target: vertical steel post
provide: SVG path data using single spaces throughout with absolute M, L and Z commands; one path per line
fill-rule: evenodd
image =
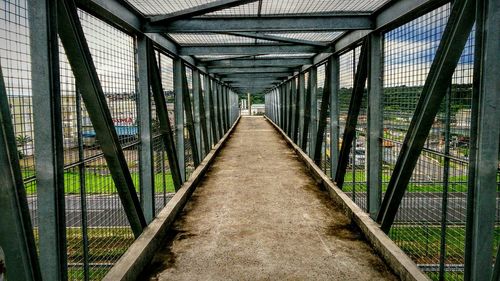
M 368 86 L 367 133 L 367 190 L 367 208 L 371 218 L 375 219 L 379 210 L 382 193 L 382 153 L 383 109 L 382 105 L 383 85 L 383 56 L 382 52 L 383 48 L 383 43 L 382 36 L 378 33 L 371 33 L 368 39 L 369 48 L 368 69 Z
M 84 280 L 87 281 L 89 280 L 90 272 L 90 267 L 89 265 L 90 261 L 88 231 L 88 223 L 87 200 L 86 196 L 87 192 L 86 183 L 86 172 L 84 160 L 85 156 L 83 138 L 83 131 L 82 124 L 83 120 L 82 111 L 83 110 L 82 105 L 81 97 L 80 93 L 78 89 L 78 85 L 76 85 L 77 92 L 75 92 L 76 108 L 77 128 L 78 150 L 78 159 L 79 161 L 78 170 L 80 174 L 79 180 L 80 188 L 80 202 L 82 211 L 81 214 L 81 219 L 82 223 L 81 227 L 82 235 L 83 269 Z
M 176 144 L 177 156 L 181 178 L 181 184 L 185 182 L 186 178 L 185 155 L 185 143 L 184 120 L 183 87 L 183 64 L 181 58 L 176 58 L 172 61 L 174 61 L 173 72 L 174 82 L 175 104 L 175 120 Z
M 192 94 L 198 96 L 199 106 L 199 113 L 201 132 L 200 139 L 202 150 L 200 153 L 201 156 L 200 159 L 201 160 L 207 155 L 211 148 L 210 147 L 209 138 L 208 124 L 206 115 L 206 111 L 205 106 L 209 103 L 205 103 L 202 87 L 201 88 L 202 81 L 201 76 L 199 71 L 197 71 L 198 82 L 199 84 L 198 91 Z M 207 88 L 204 88 L 205 96 L 207 95 Z
M 330 80 L 331 93 L 330 100 L 330 164 L 331 169 L 330 172 L 330 178 L 334 179 L 337 172 L 337 168 L 339 153 L 339 57 L 336 55 L 330 57 L 330 62 L 329 66 L 331 69 L 329 78 Z
M 251 99 L 251 94 L 249 93 L 247 93 L 247 103 L 248 115 L 250 116 L 252 115 L 251 106 L 252 106 Z
M 497 184 L 499 145 L 500 127 L 498 121 L 500 114 L 500 84 L 498 80 L 500 55 L 498 51 L 500 47 L 500 2 L 495 0 L 476 1 L 476 48 L 474 66 L 473 97 L 473 107 L 471 133 L 472 138 L 470 158 L 466 231 L 465 274 L 465 280 L 474 280 L 481 281 L 492 280 L 492 257 L 491 253 L 493 248 L 497 197 Z M 493 272 L 493 277 L 498 278 L 500 269 L 498 259 Z
M 304 152 L 307 152 L 308 141 L 309 137 L 310 117 L 311 105 L 311 90 L 310 83 L 308 78 L 307 84 L 308 82 L 307 92 L 306 89 L 305 91 L 304 113 L 302 137 L 301 147 Z M 305 79 L 303 79 L 303 86 L 305 90 L 305 80 Z
M 219 81 L 216 81 L 216 92 L 217 108 L 217 112 L 218 132 L 218 140 L 219 140 L 223 137 L 224 133 L 223 124 L 223 110 L 222 105 L 223 107 L 222 98 L 222 86 Z
M 321 166 L 321 162 L 323 151 L 323 145 L 324 141 L 327 122 L 329 105 L 330 98 L 331 92 L 330 81 L 329 77 L 331 76 L 330 73 L 331 69 L 329 60 L 325 65 L 325 77 L 322 96 L 320 112 L 319 111 L 318 126 L 316 136 L 316 142 L 313 153 L 313 159 L 315 163 L 319 166 Z
M 297 78 L 294 77 L 291 82 L 292 84 L 292 93 L 294 97 L 293 106 L 293 111 L 292 115 L 293 120 L 292 127 L 292 139 L 294 143 L 297 143 L 298 139 L 299 115 L 299 110 L 300 96 L 297 90 Z
M 139 165 L 141 193 L 141 201 L 144 213 L 147 223 L 149 223 L 154 219 L 155 213 L 155 202 L 154 177 L 152 127 L 151 98 L 150 91 L 148 57 L 149 39 L 145 36 L 139 36 L 137 40 L 137 83 L 139 107 L 138 113 L 139 117 L 140 141 L 140 165 Z
M 299 117 L 298 130 L 297 143 L 301 148 L 303 145 L 304 122 L 305 118 L 305 101 L 306 97 L 305 88 L 305 73 L 301 72 L 298 77 L 298 85 L 299 105 L 298 109 L 299 113 Z
M 213 110 L 213 108 L 210 101 L 211 89 L 210 77 L 207 75 L 205 75 L 203 80 L 204 86 L 204 103 L 206 106 L 205 114 L 207 130 L 207 135 L 208 145 L 206 148 L 206 153 L 208 153 L 212 148 L 213 143 L 212 126 L 212 117 L 211 113 Z
M 312 160 L 314 152 L 316 141 L 317 127 L 318 129 L 317 117 L 318 113 L 317 106 L 317 66 L 312 66 L 309 75 L 309 90 L 311 98 L 310 99 L 310 124 L 309 135 L 310 139 L 309 144 L 309 156 Z
M 202 102 L 201 97 L 202 99 L 201 90 L 201 84 L 199 70 L 193 67 L 192 73 L 193 101 L 193 106 L 194 124 L 195 132 L 197 139 L 196 141 L 198 146 L 197 148 L 198 154 L 198 159 L 203 159 L 203 153 L 204 149 L 203 144 L 203 138 L 201 128 L 201 107 L 200 103 Z
M 210 117 L 212 136 L 212 145 L 215 145 L 218 141 L 217 119 L 216 109 L 215 94 L 215 83 L 209 76 L 209 105 Z
M 290 138 L 291 137 L 292 137 L 293 117 L 293 101 L 294 101 L 293 97 L 292 84 L 292 80 L 291 80 L 287 82 L 287 86 L 288 104 L 288 121 L 287 132 Z
M 57 3 L 53 1 L 29 1 L 29 14 L 31 33 L 31 53 L 32 71 L 32 80 L 35 151 L 35 163 L 39 220 L 38 225 L 39 229 L 40 265 L 43 269 L 42 273 L 44 280 L 67 280 L 66 229 L 64 179 L 64 160 L 61 111 L 61 99 L 59 75 L 59 55 L 57 30 Z
M 12 281 L 33 281 L 42 280 L 37 254 L 26 194 L 19 163 L 18 154 L 6 90 L 0 65 L 0 205 L 2 209 L 0 213 L 0 251 L 3 249 L 5 256 L 6 279 Z M 49 268 L 53 268 L 52 264 Z

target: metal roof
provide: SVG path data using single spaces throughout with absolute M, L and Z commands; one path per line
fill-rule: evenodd
M 223 78 L 231 74 L 262 72 L 287 69 L 290 77 L 304 64 L 291 65 L 282 58 L 310 58 L 316 54 L 328 52 L 331 44 L 348 31 L 371 29 L 372 21 L 370 16 L 388 2 L 388 0 L 224 0 L 175 0 L 171 1 L 155 0 L 128 0 L 127 2 L 144 16 L 148 21 L 145 28 L 149 32 L 168 36 L 180 46 L 180 55 L 190 56 L 201 64 L 206 66 L 208 72 Z M 254 62 L 245 67 L 243 62 L 236 63 L 226 62 L 215 65 L 233 66 L 229 68 L 213 68 L 209 62 L 222 60 L 226 61 L 251 58 Z M 252 83 L 255 79 L 248 78 L 248 84 Z M 268 60 L 263 63 L 258 60 Z M 270 59 L 277 59 L 271 63 Z M 294 60 L 301 63 L 305 61 Z

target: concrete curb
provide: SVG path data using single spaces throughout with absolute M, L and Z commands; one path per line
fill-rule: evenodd
M 288 144 L 296 153 L 305 164 L 317 182 L 321 183 L 329 193 L 333 201 L 341 206 L 346 216 L 358 226 L 368 241 L 379 255 L 382 257 L 389 266 L 402 280 L 415 281 L 430 281 L 431 279 L 423 272 L 416 265 L 380 228 L 379 224 L 374 221 L 341 190 L 337 187 L 307 155 L 285 134 L 283 130 L 267 117 L 264 117 L 282 136 Z
M 149 264 L 157 250 L 161 245 L 166 235 L 168 230 L 180 211 L 181 211 L 203 177 L 233 132 L 242 117 L 240 116 L 233 125 L 223 137 L 215 146 L 195 170 L 188 181 L 185 182 L 154 220 L 147 226 L 143 232 L 133 243 L 124 254 L 105 276 L 103 280 L 111 281 L 124 280 L 136 280 L 143 270 Z

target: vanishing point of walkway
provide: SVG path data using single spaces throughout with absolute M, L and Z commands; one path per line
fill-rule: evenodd
M 170 231 L 168 240 L 145 273 L 149 280 L 363 280 L 397 280 L 390 270 L 365 241 L 358 230 L 350 225 L 347 218 L 335 207 L 327 194 L 321 191 L 298 158 L 281 137 L 264 118 L 247 117 L 242 119 L 231 137 Z

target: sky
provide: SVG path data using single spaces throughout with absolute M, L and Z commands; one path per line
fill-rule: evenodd
M 405 85 L 410 86 L 420 86 L 424 83 L 449 15 L 449 5 L 445 5 L 421 17 L 395 29 L 385 34 L 384 67 L 384 86 L 388 87 Z M 98 19 L 84 12 L 79 12 L 81 20 L 101 82 L 105 92 L 131 92 L 135 91 L 134 39 L 129 36 L 102 22 Z M 0 0 L 0 61 L 8 90 L 10 95 L 31 95 L 31 90 L 30 76 L 31 76 L 28 20 L 25 0 Z M 473 49 L 473 39 L 471 35 L 457 68 L 455 83 L 470 83 L 472 77 Z M 342 88 L 352 86 L 353 75 L 352 52 L 341 55 L 340 80 Z M 74 83 L 69 66 L 66 61 L 63 49 L 61 47 L 61 79 L 63 91 L 69 92 L 74 90 Z M 322 86 L 324 82 L 324 71 L 319 70 L 318 75 L 318 86 Z M 170 80 L 172 76 L 167 73 L 168 69 L 162 69 L 166 78 Z M 168 91 L 172 86 L 170 82 L 163 85 Z M 172 63 L 164 62 L 167 67 Z

